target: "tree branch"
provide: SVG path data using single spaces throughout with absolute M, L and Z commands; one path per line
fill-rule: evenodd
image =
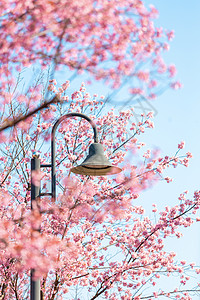
M 7 122 L 6 123 L 6 124 L 0 127 L 0 132 L 1 132 L 7 129 L 15 126 L 22 121 L 26 120 L 26 119 L 35 114 L 41 110 L 46 108 L 50 105 L 54 103 L 56 103 L 60 102 L 60 99 L 56 96 L 54 96 L 53 99 L 48 102 L 45 102 L 37 108 L 32 111 L 31 111 L 27 114 L 23 116 L 24 115 L 21 115 L 15 118 L 14 119 Z
M 182 290 L 169 292 L 161 293 L 157 294 L 157 296 L 165 296 L 165 298 L 168 294 L 172 294 L 176 293 L 176 294 L 180 293 L 195 292 L 193 293 L 198 292 L 200 292 L 200 289 L 195 290 L 191 289 L 186 290 L 188 289 L 184 290 Z M 148 296 L 140 297 L 140 299 L 153 299 L 154 297 L 154 295 L 150 295 L 152 296 Z

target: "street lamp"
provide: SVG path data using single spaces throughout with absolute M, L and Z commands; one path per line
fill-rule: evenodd
M 31 160 L 31 209 L 32 209 L 34 201 L 36 201 L 37 197 L 44 195 L 51 195 L 54 200 L 56 199 L 56 178 L 55 147 L 55 133 L 58 126 L 62 121 L 68 118 L 75 117 L 81 117 L 89 122 L 93 129 L 94 139 L 94 143 L 91 144 L 89 148 L 89 154 L 83 162 L 79 165 L 75 167 L 71 168 L 71 172 L 76 174 L 96 176 L 102 176 L 114 174 L 121 172 L 121 168 L 115 166 L 106 158 L 104 154 L 103 147 L 98 141 L 98 134 L 96 126 L 92 120 L 87 116 L 81 113 L 68 113 L 57 120 L 52 129 L 51 138 L 51 164 L 40 164 L 39 156 L 35 155 L 33 157 Z M 45 168 L 50 167 L 51 169 L 51 192 L 46 194 L 40 194 L 40 187 L 36 186 L 33 180 L 33 171 L 39 171 L 41 167 Z M 31 270 L 31 283 L 30 300 L 40 300 L 40 280 L 34 280 L 34 276 L 35 270 Z

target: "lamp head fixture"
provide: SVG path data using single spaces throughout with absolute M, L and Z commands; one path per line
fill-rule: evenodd
M 113 165 L 112 164 L 105 156 L 104 154 L 103 147 L 100 143 L 94 143 L 90 145 L 89 150 L 89 154 L 83 162 L 79 165 L 70 169 L 72 173 L 84 175 L 99 176 L 111 175 L 119 173 L 123 170 L 122 169 Z

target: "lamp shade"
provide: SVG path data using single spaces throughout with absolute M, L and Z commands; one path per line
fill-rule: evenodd
M 102 145 L 98 143 L 94 143 L 90 145 L 89 150 L 89 154 L 86 158 L 80 165 L 75 167 L 71 169 L 71 173 L 72 172 L 76 174 L 86 175 L 97 176 L 102 176 L 115 174 L 119 173 L 123 170 L 122 169 L 118 167 L 112 165 L 112 163 L 105 157 Z

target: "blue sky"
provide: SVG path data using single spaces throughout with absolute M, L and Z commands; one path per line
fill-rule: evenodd
M 175 63 L 178 71 L 178 76 L 184 87 L 178 91 L 168 90 L 153 103 L 158 112 L 154 121 L 155 125 L 155 129 L 145 135 L 145 140 L 150 145 L 159 147 L 167 154 L 173 154 L 177 147 L 177 143 L 183 140 L 186 142 L 186 150 L 192 152 L 193 156 L 189 168 L 181 167 L 172 172 L 175 178 L 174 182 L 166 186 L 169 193 L 172 188 L 173 198 L 186 189 L 190 191 L 196 190 L 200 188 L 199 183 L 200 151 L 200 143 L 199 139 L 200 121 L 199 114 L 200 108 L 200 104 L 199 100 L 200 96 L 199 84 L 200 78 L 199 74 L 200 66 L 200 61 L 199 57 L 200 49 L 200 40 L 199 36 L 200 20 L 199 16 L 200 8 L 200 1 L 196 0 L 188 1 L 174 0 L 161 1 L 156 0 L 151 1 L 158 9 L 161 15 L 156 22 L 166 28 L 175 30 L 175 38 L 171 44 L 170 51 L 165 54 L 165 60 L 169 63 Z
M 200 183 L 199 176 L 200 164 L 200 119 L 199 115 L 200 111 L 200 73 L 200 32 L 200 20 L 199 16 L 200 10 L 200 0 L 152 0 L 145 3 L 152 3 L 159 10 L 160 16 L 156 22 L 162 27 L 175 30 L 175 37 L 171 44 L 170 51 L 165 54 L 165 61 L 176 65 L 178 72 L 178 76 L 184 87 L 178 91 L 168 90 L 153 103 L 158 112 L 154 121 L 155 125 L 155 129 L 145 135 L 145 141 L 152 146 L 157 146 L 162 149 L 163 153 L 169 154 L 173 154 L 177 146 L 177 142 L 184 140 L 186 143 L 186 151 L 192 151 L 193 157 L 188 168 L 183 167 L 173 170 L 168 170 L 167 175 L 174 178 L 173 182 L 169 184 L 162 182 L 149 191 L 145 193 L 143 199 L 144 203 L 153 201 L 162 205 L 174 205 L 178 196 L 183 190 L 189 190 L 191 197 L 194 190 L 200 190 Z M 174 239 L 167 242 L 167 249 L 175 251 L 181 259 L 186 259 L 189 261 L 195 261 L 200 265 L 200 239 L 199 235 L 200 229 L 200 223 L 197 224 L 188 229 L 184 230 L 184 237 L 179 240 Z M 194 299 L 200 299 L 197 295 Z

